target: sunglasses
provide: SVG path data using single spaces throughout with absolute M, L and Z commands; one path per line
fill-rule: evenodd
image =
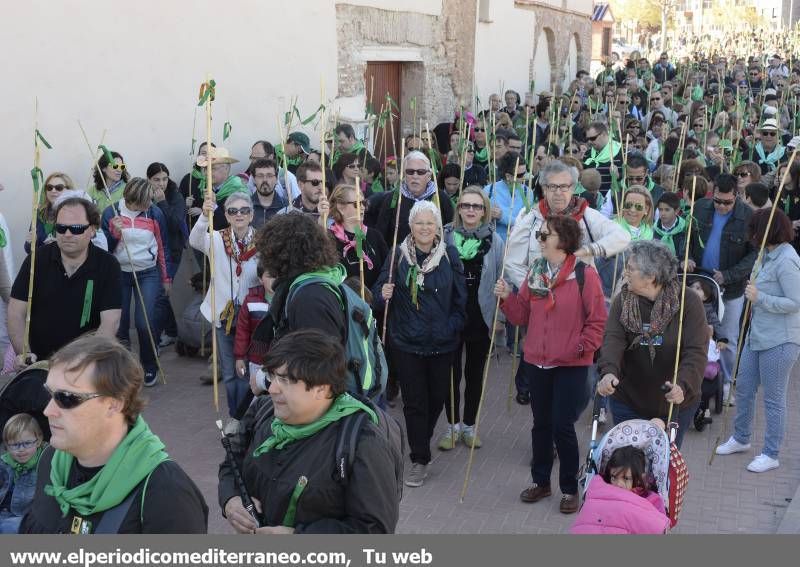
M 622 209 L 626 210 L 635 209 L 635 210 L 640 212 L 645 210 L 645 206 L 643 204 L 639 203 L 625 202 Z
M 346 168 L 353 169 L 359 169 L 359 165 L 356 163 L 352 163 L 348 165 L 347 164 Z
M 775 137 L 777 134 L 777 132 L 773 131 L 762 131 L 761 134 L 762 137 Z
M 405 169 L 405 175 L 408 176 L 415 175 L 419 176 L 423 176 L 429 173 L 429 171 L 425 169 Z
M 651 98 L 650 101 L 652 102 L 661 101 L 661 98 Z
M 551 234 L 550 232 L 547 232 L 539 230 L 540 231 L 535 231 L 535 238 L 539 241 L 544 243 Z
M 485 128 L 481 127 L 480 127 L 473 128 L 473 131 L 476 132 L 485 132 L 486 130 Z
M 485 205 L 478 203 L 460 203 L 458 207 L 462 210 L 470 210 L 480 211 L 485 209 Z
M 37 445 L 40 442 L 37 440 L 31 440 L 29 441 L 24 441 L 13 443 L 6 444 L 11 451 L 20 451 L 29 449 Z
M 322 180 L 316 179 L 312 180 L 302 180 L 303 183 L 308 183 L 315 187 L 320 186 L 318 185 L 322 184 Z
M 69 230 L 71 234 L 76 235 L 81 235 L 92 225 L 86 224 L 75 224 L 71 225 L 61 224 L 56 224 L 55 229 L 58 234 L 65 234 Z
M 718 205 L 725 206 L 730 206 L 734 204 L 736 199 L 732 200 L 724 200 L 716 198 L 713 198 L 713 202 Z
M 734 175 L 740 178 L 745 178 L 750 176 L 750 174 L 749 172 L 742 171 L 734 173 Z
M 244 216 L 248 215 L 252 212 L 252 208 L 246 206 L 241 208 L 230 207 L 226 209 L 226 213 L 230 216 L 236 216 L 240 214 Z
M 95 398 L 104 397 L 104 394 L 94 393 L 79 393 L 62 390 L 51 390 L 45 383 L 44 388 L 51 398 L 60 409 L 70 410 L 75 408 L 87 401 Z
M 115 163 L 108 166 L 112 168 L 112 169 L 117 170 L 125 171 L 126 167 L 125 163 L 121 163 L 119 164 Z
M 45 187 L 47 191 L 55 191 L 60 192 L 68 188 L 67 187 L 67 186 L 63 184 L 46 184 Z
M 594 142 L 600 135 L 601 134 L 597 134 L 593 136 L 586 136 L 586 140 L 589 142 Z

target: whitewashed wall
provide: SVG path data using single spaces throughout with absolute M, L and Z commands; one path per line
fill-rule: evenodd
M 6 187 L 0 195 L 0 209 L 8 220 L 17 267 L 23 258 L 23 241 L 30 219 L 30 209 L 34 97 L 39 99 L 39 128 L 55 149 L 42 151 L 43 171 L 64 170 L 81 186 L 87 182 L 91 160 L 76 121 L 81 119 L 94 146 L 105 128 L 107 146 L 122 153 L 133 175 L 142 175 L 150 161 L 166 162 L 176 181 L 188 170 L 193 117 L 200 84 L 209 72 L 219 85 L 214 111 L 214 140 L 220 144 L 223 123 L 228 119 L 233 125 L 232 136 L 226 143 L 235 157 L 247 162 L 251 142 L 259 138 L 277 139 L 277 117 L 291 96 L 298 95 L 300 112 L 308 115 L 319 105 L 321 79 L 329 98 L 335 97 L 337 60 L 335 4 L 330 0 L 230 0 L 224 2 L 205 0 L 140 0 L 123 3 L 96 0 L 64 1 L 29 0 L 4 4 L 0 21 L 0 51 L 3 55 L 4 84 L 0 107 L 0 183 Z M 198 139 L 205 139 L 205 123 L 201 112 L 198 117 Z M 318 134 L 309 131 L 314 145 L 318 145 Z

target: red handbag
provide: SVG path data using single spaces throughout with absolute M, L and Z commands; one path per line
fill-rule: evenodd
M 670 447 L 670 462 L 668 474 L 669 482 L 669 490 L 668 515 L 672 528 L 677 524 L 679 515 L 681 511 L 685 494 L 687 489 L 689 477 L 687 465 L 676 445 L 673 442 Z

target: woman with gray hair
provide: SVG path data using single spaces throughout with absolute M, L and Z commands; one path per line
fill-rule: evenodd
M 432 202 L 418 201 L 409 211 L 410 233 L 384 263 L 381 273 L 372 289 L 376 309 L 383 309 L 386 301 L 391 300 L 391 310 L 388 321 L 389 342 L 402 393 L 412 468 L 405 481 L 408 486 L 417 487 L 423 484 L 431 457 L 430 443 L 437 421 L 449 394 L 450 376 L 453 354 L 460 344 L 460 335 L 465 323 L 467 294 L 463 265 L 455 246 L 446 244 L 441 238 L 442 225 L 439 210 Z M 388 277 L 392 260 L 396 262 L 392 268 L 393 282 Z
M 689 427 L 700 400 L 700 390 L 707 359 L 708 339 L 705 312 L 700 298 L 692 292 L 684 294 L 683 327 L 680 346 L 678 341 L 681 301 L 681 279 L 677 276 L 678 261 L 666 245 L 656 241 L 638 241 L 631 244 L 627 252 L 623 275 L 626 281 L 613 301 L 607 322 L 598 368 L 602 377 L 596 391 L 603 396 L 611 396 L 610 407 L 615 424 L 631 419 L 666 418 L 670 401 L 677 405 L 678 428 L 676 443 L 680 448 L 684 432 Z M 681 348 L 676 386 L 670 387 L 673 376 L 676 353 Z
M 394 235 L 396 230 L 398 243 L 404 241 L 409 233 L 409 226 L 408 221 L 411 208 L 418 202 L 431 201 L 441 208 L 442 223 L 446 224 L 452 221 L 454 212 L 452 203 L 447 195 L 442 189 L 438 189 L 433 179 L 430 160 L 425 154 L 419 151 L 412 151 L 405 155 L 402 164 L 402 180 L 399 199 L 389 198 L 383 200 L 378 214 L 375 228 L 380 232 L 386 242 L 390 244 L 395 242 Z M 400 207 L 399 218 L 397 214 L 396 206 Z

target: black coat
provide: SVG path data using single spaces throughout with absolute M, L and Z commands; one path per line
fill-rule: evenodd
M 393 271 L 394 291 L 390 304 L 388 324 L 390 344 L 401 351 L 419 355 L 433 355 L 455 351 L 459 344 L 461 333 L 466 321 L 466 311 L 467 291 L 463 265 L 454 246 L 448 245 L 436 269 L 425 275 L 424 288 L 418 290 L 418 308 L 412 303 L 410 289 L 406 282 L 410 266 L 397 249 L 395 256 L 395 267 Z M 373 288 L 373 305 L 382 310 L 385 304 L 380 293 L 383 284 L 388 282 L 388 274 L 391 257 L 385 263 L 378 279 Z
M 737 298 L 743 295 L 746 282 L 749 277 L 757 255 L 757 251 L 752 245 L 748 238 L 748 225 L 753 213 L 752 209 L 737 197 L 732 214 L 723 228 L 720 245 L 720 269 L 724 278 L 724 290 L 723 299 L 728 300 Z M 696 203 L 694 212 L 700 238 L 705 246 L 711 231 L 715 210 L 713 200 L 708 198 L 703 198 Z M 693 244 L 690 251 L 698 267 L 702 264 L 703 252 L 704 248 Z M 697 233 L 693 233 L 693 240 Z
M 377 425 L 368 420 L 361 430 L 348 482 L 342 485 L 336 477 L 335 462 L 337 436 L 342 420 L 330 425 L 312 436 L 292 443 L 282 449 L 273 449 L 257 457 L 252 454 L 271 434 L 272 417 L 257 425 L 255 417 L 268 396 L 261 396 L 251 405 L 241 421 L 239 431 L 232 439 L 232 452 L 239 465 L 249 495 L 259 500 L 263 506 L 262 517 L 266 525 L 275 526 L 281 525 L 293 491 L 300 477 L 304 476 L 309 480 L 297 503 L 295 529 L 297 533 L 393 533 L 399 517 L 395 468 L 386 440 L 382 438 Z M 228 499 L 239 495 L 230 461 L 226 458 L 219 468 L 219 503 L 223 512 Z
M 182 252 L 186 245 L 188 233 L 186 221 L 186 210 L 185 200 L 175 183 L 170 180 L 167 188 L 165 192 L 166 199 L 157 204 L 164 215 L 167 225 L 168 235 L 167 239 L 171 261 L 176 264 L 180 263 L 181 256 Z

